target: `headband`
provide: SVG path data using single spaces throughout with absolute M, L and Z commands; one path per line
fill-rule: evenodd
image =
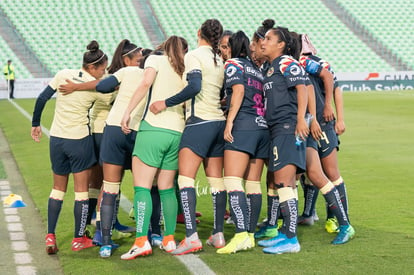
M 95 61 L 87 64 L 88 65 L 92 65 L 97 63 L 103 59 L 103 57 L 107 54 L 103 53 L 103 55 Z
M 122 57 L 124 57 L 137 50 L 138 49 L 139 49 L 138 45 L 137 47 L 122 55 Z

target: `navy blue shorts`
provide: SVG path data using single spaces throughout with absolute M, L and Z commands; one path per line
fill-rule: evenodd
M 296 142 L 295 135 L 291 134 L 286 135 L 279 135 L 273 138 L 270 143 L 270 147 L 269 162 L 268 169 L 272 172 L 277 171 L 289 164 L 294 164 L 297 168 L 297 174 L 305 172 L 306 168 L 306 142 L 304 142 L 298 146 L 294 143 Z
M 203 158 L 216 157 L 224 157 L 224 136 L 225 120 L 222 121 L 210 121 L 205 123 L 186 126 L 183 132 L 179 148 L 188 148 L 194 152 L 194 153 Z
M 267 159 L 269 154 L 270 138 L 270 134 L 267 128 L 262 130 L 246 130 L 232 131 L 233 139 L 233 143 L 225 142 L 224 150 L 228 150 L 244 152 L 249 154 L 251 159 Z
M 106 163 L 122 166 L 126 169 L 131 169 L 132 158 L 132 154 L 134 146 L 137 133 L 136 131 L 132 131 L 126 135 L 122 132 L 121 127 L 117 126 L 113 126 L 107 125 L 104 130 L 101 147 L 100 156 L 100 160 Z
M 94 148 L 93 137 L 90 135 L 84 138 L 80 139 L 67 139 L 50 136 L 50 158 L 53 172 L 58 175 L 66 175 L 72 173 L 77 173 L 85 170 L 91 167 L 96 164 L 97 160 L 95 155 Z
M 330 129 L 322 132 L 322 138 L 317 142 L 318 146 L 318 150 L 319 156 L 321 159 L 330 155 L 335 149 L 339 150 L 339 142 L 338 137 L 334 129 Z
M 101 159 L 100 158 L 99 156 L 103 135 L 102 133 L 92 133 L 93 138 L 94 142 L 94 147 L 97 160 Z

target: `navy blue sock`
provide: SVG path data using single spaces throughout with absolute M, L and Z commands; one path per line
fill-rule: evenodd
M 186 231 L 186 237 L 190 237 L 193 233 L 197 232 L 196 221 L 196 193 L 194 188 L 184 188 L 180 190 L 180 194 L 181 204 L 184 216 Z
M 298 203 L 296 199 L 293 198 L 288 200 L 281 203 L 280 204 L 281 213 L 283 217 L 283 227 L 279 230 L 289 238 L 294 238 L 297 234 L 297 230 L 296 232 L 297 227 Z
M 52 198 L 49 198 L 48 203 L 48 233 L 56 234 L 55 233 L 56 227 L 60 212 L 61 212 L 62 204 L 63 204 L 63 200 L 56 200 Z
M 88 213 L 89 202 L 88 198 L 87 200 L 83 200 L 77 201 L 75 199 L 74 208 L 75 228 L 75 232 L 74 237 L 77 238 L 81 237 L 84 235 L 85 231 L 87 217 Z
M 339 225 L 348 225 L 349 223 L 344 208 L 340 199 L 339 191 L 335 188 L 332 189 L 332 190 L 325 194 L 324 195 L 326 202 L 331 213 L 333 213 L 335 218 L 337 218 Z
M 153 186 L 151 190 L 151 194 L 153 207 L 150 224 L 151 232 L 152 234 L 156 234 L 161 235 L 161 228 L 160 224 L 161 216 L 161 202 L 160 197 L 157 186 Z
M 247 194 L 247 200 L 249 207 L 249 216 L 248 214 L 249 219 L 249 223 L 248 230 L 250 233 L 254 233 L 256 229 L 260 214 L 261 210 L 262 198 L 262 194 Z
M 213 203 L 214 221 L 213 234 L 215 234 L 219 232 L 223 232 L 224 228 L 224 217 L 226 209 L 227 197 L 227 192 L 224 190 L 225 191 L 221 191 L 213 193 L 212 196 Z
M 279 200 L 279 196 L 267 195 L 267 225 L 271 227 L 275 227 L 277 223 L 278 218 L 280 214 Z
M 248 230 L 247 219 L 248 212 L 247 207 L 247 203 L 245 193 L 240 191 L 233 191 L 235 192 L 230 192 L 228 193 L 231 216 L 235 218 L 236 233 L 244 232 Z
M 115 209 L 116 199 L 118 195 L 119 194 L 113 194 L 105 192 L 103 192 L 103 196 L 102 199 L 100 212 L 101 216 L 101 224 L 102 240 L 102 244 L 105 245 L 109 245 L 111 241 L 111 232 L 113 224 L 113 220 Z
M 306 186 L 304 190 L 304 199 L 305 197 L 304 204 L 304 208 L 302 216 L 307 217 L 308 217 L 312 216 L 315 209 L 316 203 L 318 197 L 319 189 L 313 185 L 304 185 Z

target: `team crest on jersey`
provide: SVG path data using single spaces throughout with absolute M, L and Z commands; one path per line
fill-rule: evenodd
M 270 67 L 267 72 L 267 77 L 270 77 L 274 72 L 274 67 Z

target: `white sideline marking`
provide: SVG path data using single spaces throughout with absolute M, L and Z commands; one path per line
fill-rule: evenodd
M 23 227 L 21 223 L 9 223 L 7 227 L 8 227 L 8 231 L 12 231 L 14 232 L 18 231 L 19 232 L 23 231 Z
M 181 261 L 192 274 L 207 274 L 205 275 L 215 274 L 199 257 L 193 254 L 189 254 L 181 256 L 176 256 L 179 261 Z M 121 208 L 128 214 L 133 205 L 121 192 L 120 204 Z M 9 99 L 9 103 L 10 102 L 27 118 L 31 121 L 32 117 L 22 108 L 14 101 Z M 50 134 L 48 129 L 41 125 L 42 130 L 47 137 L 50 138 Z
M 26 239 L 26 235 L 25 232 L 9 232 L 10 238 L 10 240 L 15 241 L 24 240 Z
M 32 263 L 32 258 L 29 252 L 22 252 L 29 250 L 29 245 L 26 239 L 26 235 L 23 229 L 23 225 L 20 223 L 21 219 L 18 213 L 17 208 L 4 208 L 3 210 L 5 214 L 5 220 L 9 232 L 11 243 L 11 249 L 18 252 L 14 253 L 14 261 L 16 265 L 16 272 L 20 275 L 36 274 L 36 268 L 32 266 L 26 266 Z M 7 181 L 1 181 L 0 184 L 1 189 L 10 189 L 10 183 Z
M 7 215 L 9 216 L 5 216 L 5 218 L 6 222 L 11 223 L 15 222 L 19 222 L 21 221 L 20 216 L 16 215 Z
M 16 264 L 28 264 L 32 263 L 32 258 L 30 254 L 25 252 L 23 253 L 14 253 L 14 260 Z
M 22 275 L 36 275 L 36 273 L 37 275 L 36 268 L 32 266 L 17 266 L 16 271 L 17 269 L 17 274 Z
M 13 241 L 12 244 L 12 249 L 16 251 L 27 251 L 29 246 L 27 242 L 25 241 Z

